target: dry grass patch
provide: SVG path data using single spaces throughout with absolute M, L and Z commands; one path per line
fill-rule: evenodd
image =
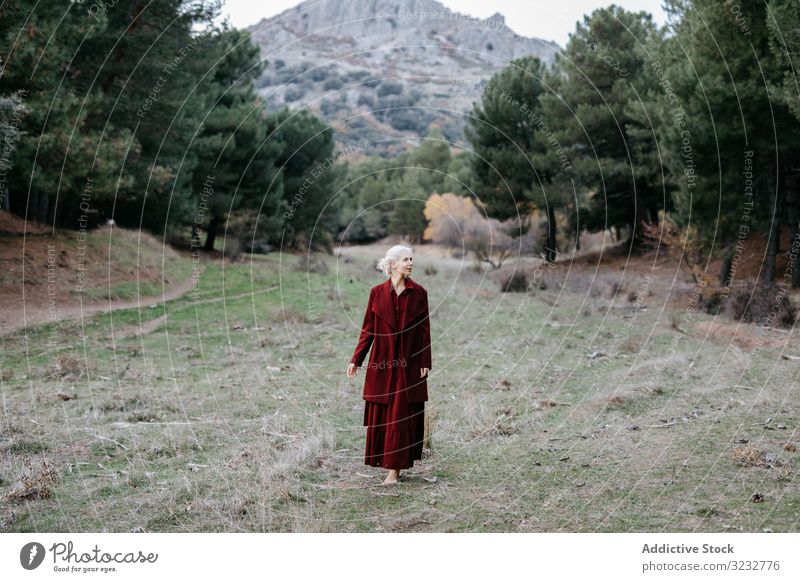
M 774 468 L 787 466 L 788 462 L 781 460 L 777 454 L 764 451 L 759 449 L 750 443 L 744 446 L 735 448 L 732 453 L 732 459 L 739 464 L 748 467 L 767 467 Z
M 24 458 L 22 471 L 19 477 L 10 487 L 3 497 L 3 501 L 17 501 L 49 498 L 60 479 L 59 474 L 52 464 L 45 459 L 33 462 L 28 458 Z
M 89 373 L 95 368 L 85 360 L 66 354 L 62 354 L 56 357 L 47 376 L 48 379 L 77 380 L 84 379 L 89 379 Z

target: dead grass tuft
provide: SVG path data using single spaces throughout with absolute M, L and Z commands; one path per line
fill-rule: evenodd
M 640 352 L 643 346 L 644 341 L 641 335 L 629 335 L 621 342 L 619 348 L 621 352 L 629 354 L 635 354 Z
M 516 412 L 511 407 L 505 407 L 499 410 L 492 409 L 489 404 L 482 399 L 475 396 L 470 398 L 465 402 L 464 413 L 462 420 L 463 425 L 469 438 L 480 438 L 492 436 L 507 436 L 519 432 L 519 428 L 515 423 Z
M 626 400 L 623 397 L 616 395 L 607 398 L 607 406 L 613 408 L 618 408 L 622 407 L 626 404 Z
M 78 358 L 65 354 L 61 354 L 56 358 L 49 376 L 50 379 L 67 379 L 71 380 L 84 379 L 88 379 L 91 367 L 85 362 Z
M 744 446 L 735 448 L 732 453 L 732 457 L 734 461 L 744 466 L 755 467 L 781 467 L 787 464 L 775 454 L 763 451 L 750 444 Z
M 39 462 L 35 467 L 29 458 L 23 458 L 23 469 L 21 474 L 17 481 L 12 485 L 4 497 L 4 501 L 16 501 L 49 498 L 55 486 L 59 480 L 59 475 L 51 464 L 45 459 Z

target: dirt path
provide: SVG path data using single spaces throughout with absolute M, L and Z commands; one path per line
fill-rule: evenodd
M 180 298 L 191 290 L 198 275 L 194 274 L 184 281 L 169 288 L 160 295 L 140 297 L 136 299 L 124 300 L 117 300 L 106 302 L 95 302 L 65 306 L 57 305 L 54 311 L 55 319 L 51 319 L 48 306 L 39 304 L 31 308 L 25 305 L 19 310 L 0 313 L 0 337 L 10 334 L 21 329 L 25 329 L 48 323 L 73 319 L 80 319 L 93 315 L 125 309 L 138 308 L 156 303 L 160 303 Z

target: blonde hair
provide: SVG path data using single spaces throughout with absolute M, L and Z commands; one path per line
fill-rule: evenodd
M 390 263 L 399 261 L 401 255 L 405 252 L 413 253 L 413 250 L 409 244 L 405 243 L 395 245 L 388 250 L 384 256 L 384 257 L 379 260 L 376 266 L 377 270 L 383 272 L 387 277 L 391 275 L 391 267 Z

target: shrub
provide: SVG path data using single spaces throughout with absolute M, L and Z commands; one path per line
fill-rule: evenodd
M 344 109 L 347 109 L 347 105 L 340 100 L 336 101 L 323 100 L 320 105 L 320 109 L 322 113 L 326 116 L 331 116 L 340 111 Z
M 389 121 L 392 128 L 398 131 L 412 131 L 417 128 L 418 120 L 413 111 L 405 109 L 403 110 L 396 110 L 392 112 Z
M 300 64 L 285 66 L 276 71 L 275 76 L 275 80 L 276 84 L 280 84 L 292 82 L 293 83 L 302 83 L 305 79 L 304 74 L 310 67 L 310 63 L 300 63 Z
M 357 105 L 360 106 L 365 106 L 370 109 L 374 109 L 375 104 L 374 98 L 370 95 L 365 93 L 361 93 L 358 98 Z
M 304 96 L 305 92 L 301 87 L 290 87 L 285 90 L 284 95 L 284 100 L 287 102 L 291 102 L 296 101 L 300 99 Z
M 471 198 L 450 193 L 431 195 L 427 200 L 424 213 L 429 225 L 423 234 L 423 238 L 454 249 L 463 248 L 474 253 L 478 261 L 490 264 L 494 268 L 499 268 L 508 257 L 517 254 L 531 254 L 535 248 L 533 239 L 536 235 L 536 230 L 531 228 L 523 235 L 519 237 L 508 234 L 518 232 L 513 220 L 504 222 L 485 218 L 475 206 Z
M 513 292 L 525 292 L 527 288 L 527 277 L 525 273 L 519 271 L 515 271 L 510 275 L 504 278 L 501 282 L 501 288 L 504 293 Z
M 328 77 L 330 73 L 327 69 L 323 68 L 315 68 L 309 71 L 308 77 L 314 82 L 318 82 L 325 81 Z
M 720 291 L 714 291 L 711 295 L 707 297 L 701 294 L 699 301 L 701 308 L 708 314 L 716 315 L 719 311 L 725 307 L 725 297 Z
M 364 70 L 358 70 L 356 71 L 350 71 L 343 74 L 343 78 L 346 82 L 350 82 L 359 81 L 368 76 L 369 76 L 369 72 Z
M 725 312 L 731 317 L 742 322 L 750 322 L 771 327 L 792 327 L 796 318 L 796 309 L 785 289 L 779 287 L 773 283 L 755 282 L 751 280 L 743 286 L 733 290 L 725 303 Z
M 335 75 L 328 78 L 323 85 L 324 90 L 337 90 L 343 87 L 343 83 L 342 79 Z
M 403 85 L 400 81 L 386 80 L 380 82 L 376 89 L 377 95 L 381 97 L 389 95 L 399 95 L 403 93 Z

